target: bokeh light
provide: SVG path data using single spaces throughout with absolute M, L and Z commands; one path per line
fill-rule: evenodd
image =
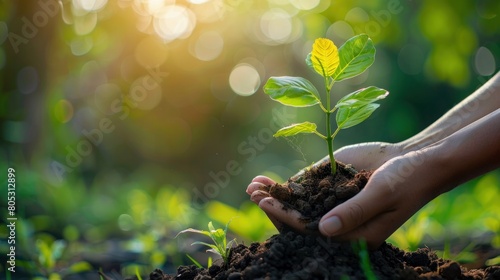
M 233 91 L 237 94 L 243 96 L 248 96 L 254 94 L 260 86 L 261 80 L 258 71 L 251 65 L 246 63 L 242 63 L 235 66 L 231 72 L 229 79 L 229 83 Z
M 309 10 L 313 9 L 320 4 L 320 0 L 291 0 L 290 2 L 292 5 L 298 9 L 305 10 Z
M 103 8 L 107 4 L 107 0 L 73 0 L 73 5 L 77 8 L 90 12 L 95 11 L 97 11 Z
M 86 54 L 91 50 L 93 46 L 93 42 L 92 38 L 88 37 L 79 37 L 74 39 L 73 39 L 70 44 L 70 48 L 73 55 L 78 56 L 82 56 Z
M 496 63 L 494 55 L 491 52 L 488 48 L 482 46 L 477 49 L 477 50 L 475 54 L 474 63 L 475 69 L 478 74 L 484 76 L 489 76 L 493 74 L 494 74 L 496 67 Z
M 222 53 L 224 44 L 224 40 L 218 32 L 214 31 L 209 31 L 202 34 L 197 38 L 195 40 L 190 46 L 190 50 L 191 54 L 200 60 L 205 61 L 210 61 L 215 59 Z
M 189 9 L 184 6 L 178 5 L 169 5 L 161 8 L 155 15 L 154 28 L 156 32 L 161 38 L 167 42 L 172 41 L 179 38 L 185 38 L 189 36 L 193 30 L 196 24 L 196 18 L 193 12 Z
M 87 13 L 80 16 L 75 16 L 73 22 L 74 30 L 77 35 L 86 35 L 92 32 L 95 28 L 97 24 L 98 20 L 98 14 L 96 13 Z
M 60 123 L 65 123 L 71 120 L 73 116 L 74 110 L 73 106 L 70 101 L 66 100 L 67 99 L 62 99 L 57 102 L 54 108 L 54 115 L 57 121 L 62 122 Z
M 150 76 L 148 75 L 137 79 L 131 84 L 129 93 L 129 97 L 134 107 L 137 106 L 137 108 L 144 110 L 150 110 L 154 108 L 158 105 L 162 98 L 162 89 L 160 84 Z
M 264 36 L 269 40 L 266 41 L 271 41 L 275 43 L 281 43 L 286 42 L 289 37 L 292 33 L 292 20 L 290 15 L 285 11 L 281 9 L 274 9 L 266 12 L 261 16 L 260 23 L 260 29 Z

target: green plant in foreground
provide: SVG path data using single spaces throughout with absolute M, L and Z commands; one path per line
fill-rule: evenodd
M 208 224 L 209 231 L 199 230 L 190 228 L 182 231 L 178 233 L 176 237 L 180 234 L 189 232 L 202 234 L 207 236 L 211 238 L 213 242 L 213 244 L 208 243 L 199 241 L 194 242 L 190 245 L 198 244 L 210 247 L 211 249 L 207 250 L 207 251 L 215 253 L 221 256 L 225 264 L 227 264 L 229 258 L 230 252 L 232 245 L 236 240 L 234 239 L 228 242 L 226 237 L 227 231 L 228 226 L 230 222 L 227 223 L 225 229 L 215 229 L 211 221 Z
M 300 107 L 312 106 L 318 104 L 326 115 L 326 136 L 317 131 L 317 124 L 309 122 L 296 123 L 278 130 L 273 137 L 292 136 L 301 133 L 313 133 L 319 136 L 327 142 L 332 169 L 332 174 L 336 174 L 336 166 L 333 151 L 333 140 L 339 131 L 356 125 L 368 118 L 380 105 L 373 102 L 384 98 L 388 95 L 388 91 L 372 86 L 355 91 L 341 98 L 332 109 L 330 92 L 334 83 L 354 77 L 364 72 L 375 60 L 375 48 L 370 38 L 365 33 L 353 37 L 347 41 L 338 49 L 331 40 L 323 38 L 316 39 L 313 45 L 312 50 L 306 58 L 307 65 L 324 78 L 326 100 L 322 101 L 319 92 L 311 82 L 304 78 L 285 76 L 269 78 L 264 87 L 264 92 L 273 99 L 287 106 Z M 336 111 L 336 128 L 332 133 L 331 115 Z
M 354 249 L 357 253 L 360 259 L 360 263 L 361 269 L 362 269 L 367 280 L 377 280 L 377 278 L 374 273 L 372 269 L 366 242 L 366 241 L 362 239 L 357 242 L 352 245 L 354 245 Z

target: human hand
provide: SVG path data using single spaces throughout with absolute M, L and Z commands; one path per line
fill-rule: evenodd
M 400 155 L 404 152 L 402 144 L 398 143 L 395 144 L 383 142 L 368 142 L 366 143 L 355 144 L 346 146 L 338 150 L 334 153 L 335 159 L 343 163 L 352 165 L 357 170 L 374 170 L 390 159 Z M 327 155 L 312 166 L 318 166 L 325 162 L 329 162 L 329 156 Z M 304 173 L 305 169 L 303 169 L 293 176 L 292 179 L 296 177 L 300 176 Z
M 326 214 L 320 219 L 319 230 L 324 235 L 333 237 L 337 240 L 350 240 L 364 238 L 370 248 L 376 248 L 414 213 L 434 197 L 433 192 L 424 190 L 421 186 L 434 186 L 433 178 L 424 173 L 434 171 L 423 165 L 416 166 L 418 153 L 413 152 L 389 160 L 374 172 L 364 189 L 351 199 L 336 207 Z M 267 193 L 261 190 L 262 186 L 276 183 L 265 176 L 256 176 L 248 186 L 247 191 L 253 201 L 264 211 L 279 230 L 286 224 L 297 231 L 302 232 L 307 232 L 304 223 L 300 222 L 300 213 L 294 210 L 283 210 L 283 205 Z M 413 172 L 400 172 L 406 168 Z M 376 160 L 370 163 L 376 165 Z
M 378 168 L 390 159 L 402 154 L 403 150 L 400 144 L 396 144 L 381 142 L 366 142 L 368 143 L 363 143 L 345 146 L 336 151 L 334 155 L 336 160 L 347 164 L 351 164 L 355 169 L 360 170 L 364 169 L 367 170 L 374 170 Z
M 381 142 L 368 142 L 346 146 L 335 152 L 335 158 L 342 162 L 352 164 L 357 170 L 366 169 L 376 169 L 386 161 L 397 154 L 401 153 L 400 145 Z M 267 185 L 274 185 L 276 182 L 265 176 L 257 176 L 252 181 L 247 188 L 247 193 L 251 196 L 251 200 L 262 208 L 278 230 L 282 228 L 284 223 L 298 231 L 305 232 L 304 224 L 299 221 L 301 216 L 299 212 L 291 210 L 287 211 L 282 211 L 283 205 L 277 200 L 272 197 L 261 188 Z M 330 160 L 328 155 L 313 165 L 316 166 Z M 305 170 L 302 170 L 292 177 L 301 176 Z

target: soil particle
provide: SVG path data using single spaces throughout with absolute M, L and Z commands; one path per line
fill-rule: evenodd
M 448 279 L 456 279 L 460 277 L 462 273 L 461 270 L 460 265 L 456 262 L 449 262 L 439 267 L 438 272 L 443 278 Z
M 337 188 L 335 190 L 335 194 L 338 199 L 342 200 L 346 200 L 355 196 L 360 190 L 356 183 L 347 183 L 344 185 L 337 186 Z
M 278 197 L 283 200 L 287 200 L 290 199 L 290 192 L 291 192 L 289 188 L 286 188 L 279 184 L 276 184 L 269 187 L 269 194 L 274 197 Z

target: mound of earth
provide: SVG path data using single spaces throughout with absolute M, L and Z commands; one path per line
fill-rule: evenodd
M 360 250 L 358 244 L 339 243 L 318 235 L 311 234 L 305 235 L 283 228 L 280 233 L 261 243 L 253 243 L 248 246 L 241 244 L 232 249 L 228 265 L 213 265 L 207 269 L 194 266 L 179 266 L 176 275 L 166 275 L 158 268 L 150 274 L 150 280 L 171 279 L 194 279 L 198 280 L 213 279 L 368 279 L 372 274 L 378 279 L 500 279 L 500 266 L 494 266 L 483 269 L 468 269 L 453 261 L 440 259 L 430 250 L 426 248 L 420 249 L 415 252 L 406 252 L 386 243 L 374 251 Z M 298 210 L 302 215 L 304 222 L 311 231 L 317 230 L 319 219 L 332 208 L 357 194 L 365 185 L 371 175 L 371 171 L 357 171 L 350 166 L 338 162 L 337 173 L 332 176 L 329 161 L 306 170 L 303 174 L 290 178 L 286 183 L 267 186 L 262 189 L 281 201 L 285 208 Z

